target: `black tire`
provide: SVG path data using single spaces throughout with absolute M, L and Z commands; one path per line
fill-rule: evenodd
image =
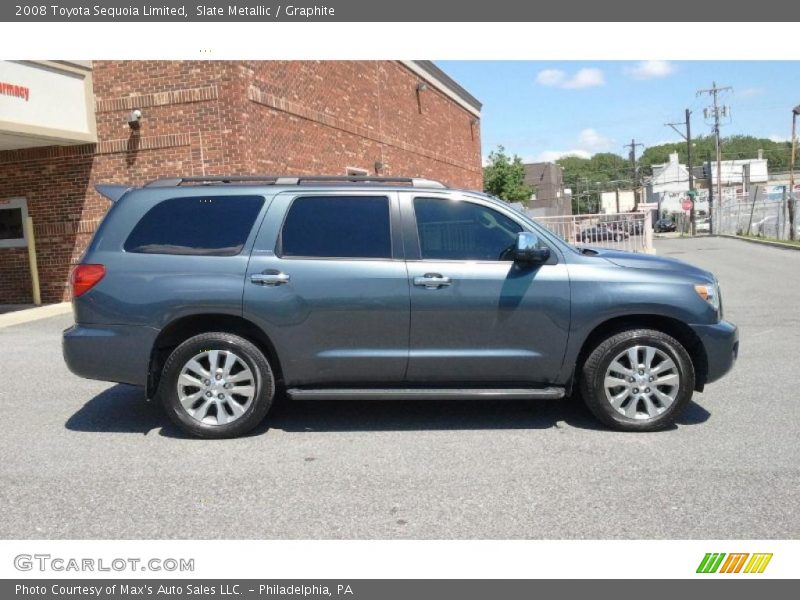
M 585 403 L 592 413 L 603 423 L 614 429 L 622 431 L 657 431 L 672 425 L 691 399 L 695 383 L 695 373 L 693 363 L 686 349 L 674 338 L 660 331 L 647 329 L 633 329 L 616 333 L 599 343 L 589 354 L 582 366 L 579 375 L 579 390 Z M 662 413 L 650 418 L 633 418 L 623 415 L 615 409 L 607 398 L 604 383 L 606 372 L 614 359 L 627 349 L 639 345 L 649 346 L 661 351 L 674 362 L 679 379 L 675 399 Z
M 170 355 L 163 368 L 159 386 L 158 396 L 169 418 L 184 431 L 192 435 L 203 438 L 229 438 L 243 435 L 261 423 L 272 405 L 275 389 L 275 382 L 272 369 L 267 359 L 258 347 L 249 341 L 239 336 L 223 332 L 210 332 L 197 335 L 188 339 L 178 346 Z M 253 373 L 255 381 L 255 394 L 247 410 L 235 420 L 226 424 L 207 424 L 192 417 L 181 405 L 178 392 L 178 379 L 184 366 L 196 355 L 208 350 L 226 350 L 237 355 Z

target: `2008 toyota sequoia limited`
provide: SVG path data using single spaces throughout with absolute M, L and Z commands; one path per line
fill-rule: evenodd
M 244 434 L 265 418 L 278 388 L 291 399 L 557 399 L 577 390 L 600 422 L 624 431 L 660 430 L 674 421 L 696 391 L 727 373 L 739 351 L 737 327 L 723 320 L 719 285 L 712 274 L 676 260 L 610 250 L 573 247 L 501 201 L 476 192 L 449 189 L 437 182 L 406 178 L 330 177 L 165 178 L 136 189 L 107 185 L 97 187 L 113 203 L 71 278 L 75 324 L 63 333 L 63 352 L 69 368 L 79 376 L 144 386 L 148 398 L 159 398 L 171 419 L 187 432 L 204 437 L 226 437 Z

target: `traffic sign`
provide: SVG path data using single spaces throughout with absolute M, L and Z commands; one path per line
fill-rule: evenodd
M 682 201 L 682 205 L 681 205 L 683 210 L 687 211 L 691 210 L 692 206 L 692 201 L 689 199 L 685 199 Z

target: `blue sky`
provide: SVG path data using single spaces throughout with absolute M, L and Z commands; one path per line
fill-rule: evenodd
M 721 102 L 731 107 L 731 115 L 722 128 L 722 135 L 746 134 L 788 141 L 791 133 L 791 109 L 800 103 L 800 62 L 712 61 L 437 61 L 438 65 L 482 102 L 482 148 L 485 156 L 499 144 L 527 161 L 554 160 L 566 152 L 585 156 L 606 151 L 628 156 L 622 146 L 634 138 L 648 146 L 681 139 L 663 123 L 683 121 L 685 107 L 692 110 L 692 132 L 695 136 L 709 133 L 711 129 L 703 117 L 703 108 L 711 103 L 710 96 L 696 97 L 697 89 L 710 88 L 713 80 L 720 86 L 733 86 L 733 91 L 720 95 Z

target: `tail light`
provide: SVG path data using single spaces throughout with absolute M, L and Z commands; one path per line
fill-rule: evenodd
M 84 294 L 97 284 L 104 276 L 106 272 L 104 265 L 98 264 L 79 264 L 74 267 L 70 276 L 70 281 L 72 298 L 76 298 Z

